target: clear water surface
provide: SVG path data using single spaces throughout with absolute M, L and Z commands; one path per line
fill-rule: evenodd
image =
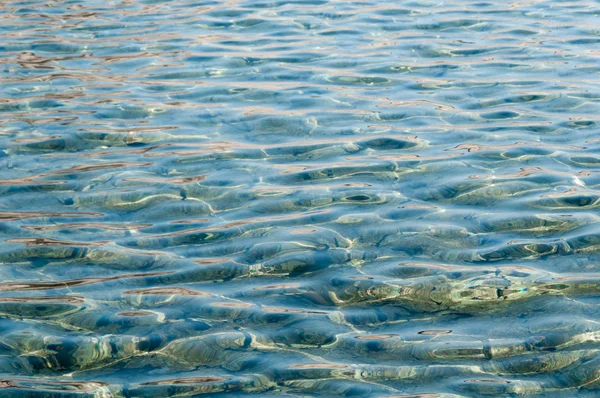
M 152 397 L 209 395 L 470 397 L 477 396 L 597 396 L 600 392 L 600 126 L 600 1 L 480 0 L 386 1 L 311 0 L 3 1 L 0 5 L 0 387 L 1 397 Z

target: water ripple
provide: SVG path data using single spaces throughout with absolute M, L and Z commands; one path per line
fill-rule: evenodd
M 132 397 L 264 395 L 317 396 L 440 397 L 541 395 L 550 397 L 598 395 L 599 328 L 597 315 L 600 294 L 598 209 L 600 205 L 600 112 L 598 1 L 412 1 L 400 4 L 385 0 L 368 3 L 339 0 L 227 1 L 150 0 L 45 2 L 27 0 L 0 4 L 0 247 L 0 396 L 71 397 Z

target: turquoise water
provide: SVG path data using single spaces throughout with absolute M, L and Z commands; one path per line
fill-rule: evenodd
M 434 397 L 514 396 L 591 397 L 600 395 L 600 126 L 600 2 L 596 1 L 290 1 L 34 1 L 0 3 L 0 397 L 155 397 L 200 395 Z

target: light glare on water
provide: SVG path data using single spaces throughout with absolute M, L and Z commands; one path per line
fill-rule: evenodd
M 599 391 L 600 209 L 600 3 L 596 1 L 363 1 L 332 0 L 288 1 L 32 0 L 0 3 L 0 397 L 152 397 L 209 395 L 431 397 L 509 396 L 596 397 Z

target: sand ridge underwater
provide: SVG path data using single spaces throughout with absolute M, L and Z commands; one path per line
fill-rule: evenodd
M 312 0 L 30 1 L 0 3 L 0 344 L 0 397 L 66 397 L 266 396 L 455 397 L 494 396 L 596 397 L 600 388 L 600 226 L 600 30 L 598 1 L 387 1 Z

